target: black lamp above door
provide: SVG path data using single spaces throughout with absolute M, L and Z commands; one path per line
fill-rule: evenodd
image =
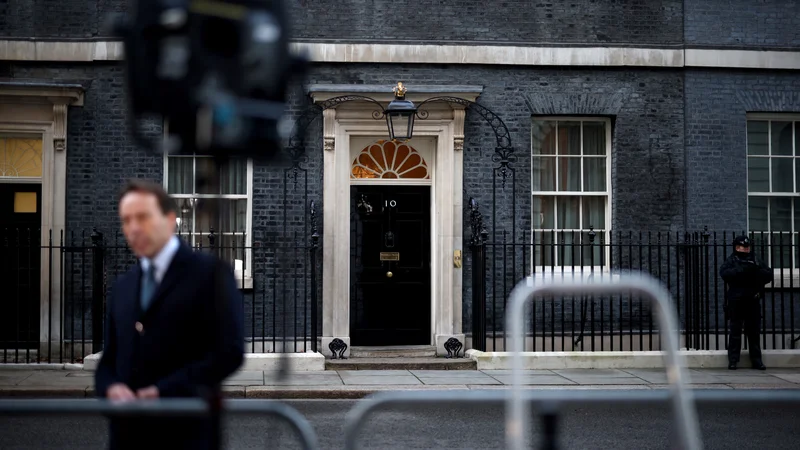
M 413 102 L 405 99 L 406 89 L 402 82 L 398 82 L 393 91 L 395 95 L 395 99 L 390 103 L 384 111 L 391 140 L 400 141 L 406 141 L 412 138 L 415 117 L 417 109 Z

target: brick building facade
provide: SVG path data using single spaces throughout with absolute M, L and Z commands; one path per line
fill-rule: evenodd
M 430 167 L 432 178 L 415 184 L 432 186 L 433 214 L 426 223 L 431 227 L 431 260 L 427 262 L 430 298 L 416 305 L 430 312 L 421 344 L 437 346 L 441 355 L 446 338 L 467 342 L 472 320 L 472 276 L 469 261 L 469 199 L 478 200 L 491 241 L 537 239 L 552 244 L 593 230 L 679 233 L 700 230 L 800 231 L 800 208 L 795 212 L 794 196 L 800 195 L 800 182 L 771 155 L 800 156 L 800 18 L 796 1 L 661 0 L 542 2 L 506 1 L 494 6 L 472 0 L 431 2 L 344 0 L 289 0 L 295 45 L 309 50 L 314 62 L 304 86 L 294 89 L 290 107 L 293 117 L 336 95 L 359 94 L 387 101 L 396 82 L 403 80 L 416 103 L 441 94 L 467 97 L 498 115 L 508 128 L 513 154 L 507 186 L 498 172 L 495 131 L 479 113 L 448 104 L 434 105 L 432 121 L 416 120 L 432 142 L 421 138 L 419 151 Z M 75 234 L 95 228 L 110 237 L 118 229 L 115 194 L 125 177 L 144 177 L 169 183 L 170 163 L 135 146 L 129 135 L 120 45 L 104 27 L 109 14 L 127 11 L 126 1 L 94 2 L 12 0 L 0 3 L 0 131 L 13 141 L 16 130 L 53 140 L 41 145 L 42 227 Z M 267 248 L 279 241 L 311 242 L 310 202 L 315 200 L 315 224 L 320 235 L 320 335 L 323 345 L 338 337 L 349 344 L 354 317 L 363 305 L 352 299 L 359 263 L 337 264 L 358 238 L 341 242 L 335 236 L 358 234 L 357 218 L 341 219 L 359 198 L 339 193 L 352 177 L 344 161 L 353 161 L 368 141 L 386 138 L 384 132 L 369 123 L 371 110 L 349 103 L 319 117 L 308 129 L 300 179 L 287 182 L 288 157 L 268 163 L 256 161 L 239 167 L 245 179 L 224 200 L 242 219 L 232 227 L 250 237 L 239 245 Z M 308 325 L 308 317 L 286 311 L 307 308 L 308 293 L 295 285 L 283 289 L 298 302 L 277 304 L 269 299 L 277 285 L 260 286 L 255 273 L 277 270 L 278 250 L 252 251 L 241 266 L 250 275 L 247 319 L 253 323 L 252 337 Z M 158 139 L 165 132 L 159 119 L 142 125 L 145 136 Z M 464 268 L 446 264 L 458 250 L 464 252 Z M 53 126 L 14 129 L 25 121 Z M 541 265 L 566 265 L 539 254 Z M 308 273 L 310 263 L 304 259 L 292 267 Z M 753 155 L 770 160 L 765 173 Z M 767 189 L 757 188 L 766 175 Z M 3 181 L 15 182 L 7 172 Z

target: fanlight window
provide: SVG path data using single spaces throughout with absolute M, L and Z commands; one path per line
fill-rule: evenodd
M 17 138 L 11 137 L 0 137 L 0 177 L 42 177 L 42 139 Z
M 379 140 L 362 150 L 354 160 L 351 177 L 357 179 L 429 179 L 430 177 L 427 164 L 417 150 L 404 143 L 399 143 L 391 141 Z

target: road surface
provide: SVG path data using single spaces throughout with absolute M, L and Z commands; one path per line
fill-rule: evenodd
M 384 449 L 503 449 L 503 408 L 471 407 L 454 409 L 447 407 L 419 408 L 412 411 L 383 412 L 373 417 L 362 436 L 359 448 Z M 624 406 L 611 408 L 570 409 L 560 423 L 561 449 L 668 449 L 672 420 L 668 406 Z M 744 405 L 734 407 L 700 406 L 699 413 L 705 449 L 764 450 L 797 449 L 800 441 L 800 409 L 795 405 L 774 406 L 753 410 Z M 102 449 L 107 441 L 106 421 L 102 418 L 0 417 L 0 449 Z M 273 419 L 241 416 L 227 420 L 226 441 L 230 449 L 299 448 L 289 428 Z M 343 431 L 344 417 L 355 401 L 310 400 L 288 402 L 310 420 L 319 438 L 321 449 L 339 449 L 343 447 Z

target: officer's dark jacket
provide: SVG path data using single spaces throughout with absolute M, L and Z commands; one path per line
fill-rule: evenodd
M 735 305 L 740 306 L 743 302 L 752 301 L 762 290 L 765 285 L 773 281 L 773 272 L 771 268 L 757 258 L 752 252 L 744 257 L 739 257 L 735 251 L 726 260 L 721 267 L 720 272 L 721 278 L 727 283 L 728 287 L 726 295 L 726 303 L 729 305 Z
M 138 264 L 115 282 L 107 306 L 108 314 L 103 354 L 96 373 L 96 394 L 103 398 L 109 386 L 117 382 L 126 383 L 133 391 L 153 385 L 158 387 L 161 397 L 193 397 L 209 391 L 218 391 L 222 381 L 242 364 L 244 348 L 242 299 L 229 265 L 219 262 L 206 254 L 195 252 L 182 242 L 153 297 L 146 312 L 142 312 L 139 299 L 142 271 Z M 209 440 L 208 427 L 195 420 L 158 419 L 131 425 L 130 421 L 112 421 L 111 448 L 130 448 L 169 444 L 176 448 L 206 448 Z

